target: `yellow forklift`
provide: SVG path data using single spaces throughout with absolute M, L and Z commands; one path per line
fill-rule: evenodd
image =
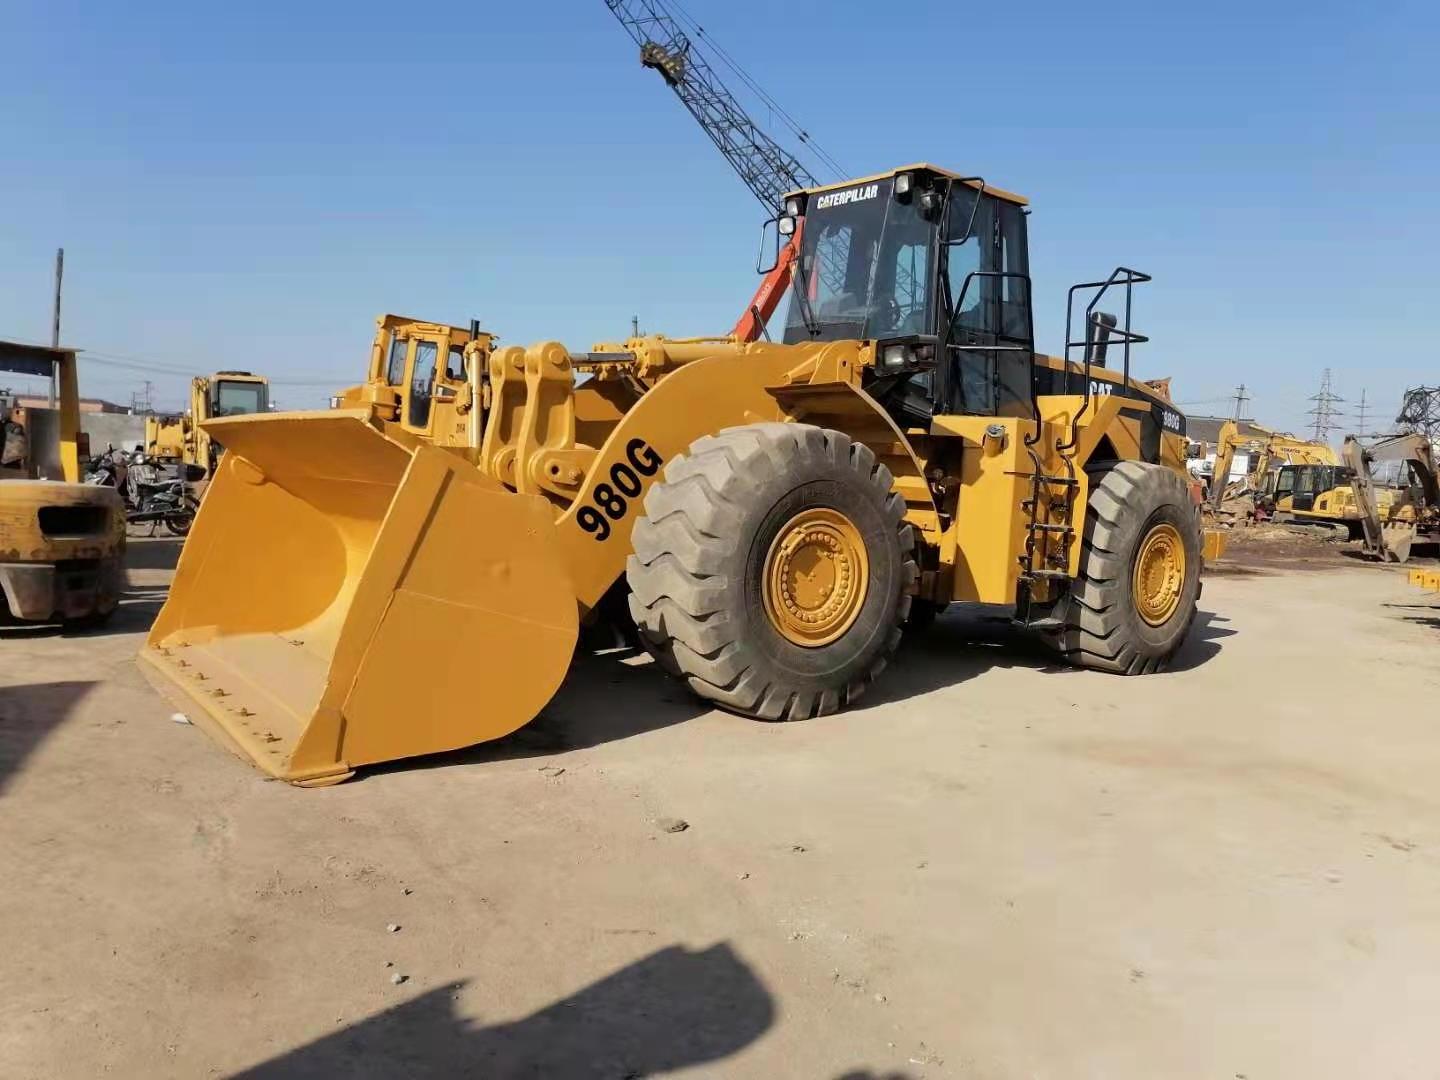
M 0 623 L 32 622 L 82 626 L 103 623 L 116 609 L 124 581 L 125 515 L 121 498 L 113 488 L 81 483 L 82 435 L 80 429 L 76 356 L 73 350 L 0 341 L 0 372 L 52 379 L 57 390 L 55 409 L 7 408 L 4 418 L 4 464 L 0 468 Z

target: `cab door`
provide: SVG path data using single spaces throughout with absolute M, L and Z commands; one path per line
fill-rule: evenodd
M 452 447 L 475 448 L 479 442 L 471 434 L 471 416 L 475 399 L 467 378 L 467 360 L 465 354 L 465 342 L 452 332 L 435 340 L 437 348 L 434 377 L 430 400 L 430 435 L 437 445 Z
M 951 196 L 946 233 L 946 305 L 954 312 L 949 351 L 941 387 L 942 411 L 970 415 L 1029 416 L 1034 344 L 1029 340 L 1031 317 L 1028 283 L 1028 248 L 1022 208 L 960 185 Z
M 468 447 L 471 443 L 469 416 L 474 397 L 467 384 L 464 336 L 444 326 L 411 327 L 406 357 L 400 421 L 405 429 L 440 446 Z

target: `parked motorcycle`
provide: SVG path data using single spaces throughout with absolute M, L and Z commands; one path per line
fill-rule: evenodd
M 187 485 L 187 466 L 152 462 L 140 450 L 128 455 L 112 447 L 92 461 L 85 475 L 86 482 L 115 487 L 125 503 L 127 525 L 150 523 L 152 536 L 156 526 L 162 524 L 170 535 L 184 537 L 190 530 L 200 503 Z

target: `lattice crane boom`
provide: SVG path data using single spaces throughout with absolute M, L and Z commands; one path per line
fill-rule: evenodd
M 801 163 L 755 123 L 704 56 L 696 49 L 680 24 L 668 12 L 650 0 L 604 0 L 640 48 L 641 64 L 658 72 L 753 193 L 769 211 L 779 211 L 786 191 L 817 186 L 817 180 Z

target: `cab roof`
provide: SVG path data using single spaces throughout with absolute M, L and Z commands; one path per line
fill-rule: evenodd
M 943 168 L 926 163 L 915 163 L 897 167 L 883 172 L 855 178 L 849 178 L 833 183 L 795 190 L 786 194 L 798 194 L 802 192 L 810 194 L 818 193 L 891 178 L 899 173 L 921 171 L 948 178 L 965 182 L 971 187 L 979 189 L 981 184 L 973 179 Z M 986 183 L 983 188 L 985 192 L 1003 200 L 1022 206 L 1028 205 L 1029 201 L 1026 197 L 997 188 Z

